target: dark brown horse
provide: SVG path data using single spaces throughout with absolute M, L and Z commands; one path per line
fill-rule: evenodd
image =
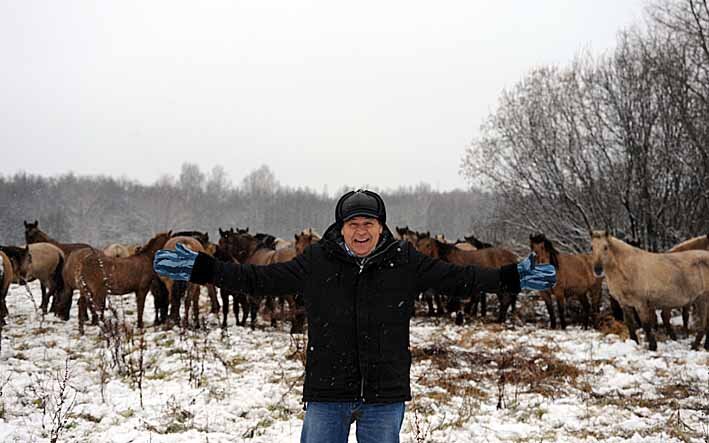
M 518 257 L 512 252 L 502 248 L 489 248 L 473 251 L 463 251 L 450 244 L 428 237 L 424 237 L 417 240 L 416 249 L 421 253 L 461 266 L 473 265 L 488 268 L 499 268 L 504 265 L 517 263 Z M 514 311 L 517 294 L 505 293 L 498 293 L 499 307 L 497 322 L 504 322 L 507 310 L 511 304 Z M 472 313 L 477 312 L 477 300 L 481 302 L 481 316 L 486 315 L 486 305 L 485 294 L 476 291 L 471 294 Z M 456 324 L 462 324 L 464 314 L 457 308 Z
M 429 288 L 419 295 L 422 297 L 428 308 L 427 313 L 429 317 L 445 315 L 446 311 L 443 294 L 436 293 L 433 289 Z M 399 239 L 408 241 L 410 243 L 415 247 L 420 238 L 430 238 L 430 232 L 419 232 L 411 230 L 408 226 L 402 227 L 397 226 L 395 229 Z M 416 314 L 416 310 L 414 307 L 412 314 L 414 317 Z
M 597 323 L 602 291 L 602 279 L 594 276 L 592 266 L 592 259 L 590 254 L 566 254 L 558 252 L 552 242 L 540 233 L 530 235 L 530 248 L 535 254 L 539 263 L 551 263 L 557 271 L 557 284 L 549 291 L 541 291 L 540 294 L 546 305 L 550 319 L 550 325 L 552 329 L 556 329 L 556 320 L 552 298 L 556 300 L 561 328 L 566 330 L 566 300 L 571 297 L 578 299 L 582 305 L 583 313 L 583 328 L 587 329 L 591 320 L 594 325 Z
M 36 220 L 31 223 L 24 221 L 25 237 L 26 243 L 30 244 L 43 242 L 50 243 L 61 249 L 64 254 L 65 266 L 69 263 L 69 259 L 72 252 L 86 248 L 92 248 L 88 244 L 82 243 L 62 243 L 52 238 L 40 229 L 38 221 Z M 63 312 L 54 312 L 64 319 L 68 320 L 72 301 L 71 296 L 73 290 L 79 288 L 73 288 L 74 273 L 75 269 L 69 270 L 69 277 L 72 282 L 66 280 L 67 275 L 63 271 L 62 278 L 64 278 L 62 294 L 59 301 L 56 306 L 58 310 L 60 303 L 63 308 Z M 68 298 L 68 303 L 64 302 L 69 288 L 72 288 Z M 86 318 L 87 314 L 85 310 L 80 313 Z M 79 263 L 75 259 L 72 264 Z
M 31 271 L 32 261 L 32 257 L 28 246 L 23 247 L 11 246 L 0 246 L 0 250 L 7 256 L 11 263 L 13 279 L 12 278 L 12 283 L 25 285 L 26 283 Z
M 67 257 L 72 251 L 88 247 L 91 247 L 87 244 L 83 243 L 62 243 L 48 236 L 46 233 L 39 229 L 38 222 L 36 220 L 32 223 L 24 222 L 26 243 L 30 244 L 32 243 L 47 242 L 53 244 L 61 249 Z
M 122 295 L 134 292 L 136 296 L 137 310 L 137 324 L 139 328 L 143 328 L 143 316 L 146 295 L 150 287 L 153 276 L 152 264 L 155 253 L 160 249 L 164 247 L 170 236 L 170 232 L 158 234 L 147 242 L 136 255 L 116 258 L 105 256 L 100 250 L 92 250 L 83 256 L 76 270 L 75 279 L 75 285 L 80 289 L 79 307 L 88 306 L 95 318 L 96 310 L 100 311 L 102 319 L 107 295 Z M 79 330 L 82 335 L 84 331 L 83 324 L 84 320 L 80 314 L 79 319 Z
M 297 254 L 295 247 L 286 248 L 275 250 L 267 247 L 261 243 L 253 236 L 245 232 L 231 237 L 224 243 L 229 247 L 230 255 L 240 263 L 256 265 L 267 265 L 289 261 L 295 258 Z M 291 333 L 299 333 L 303 331 L 304 321 L 304 312 L 300 309 L 298 297 L 294 294 L 281 298 L 280 304 L 284 312 L 284 300 L 288 302 L 292 320 Z M 274 297 L 268 294 L 253 294 L 248 297 L 252 330 L 255 326 L 255 318 L 260 299 L 265 296 L 267 308 L 272 312 L 271 324 L 275 327 L 277 322 L 275 312 Z

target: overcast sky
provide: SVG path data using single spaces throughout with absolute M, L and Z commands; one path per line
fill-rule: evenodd
M 344 186 L 373 185 L 383 189 L 425 182 L 440 190 L 468 187 L 458 170 L 464 150 L 495 105 L 502 89 L 513 85 L 535 66 L 568 63 L 583 48 L 598 54 L 613 48 L 618 30 L 641 22 L 644 0 L 488 0 L 451 2 L 375 1 L 149 1 L 63 1 L 0 0 L 0 152 L 0 174 L 7 175 L 21 170 L 42 175 L 67 173 L 120 175 L 150 184 L 163 174 L 177 175 L 183 162 L 196 163 L 205 171 L 222 164 L 235 183 L 262 164 L 268 164 L 282 184 L 334 191 Z

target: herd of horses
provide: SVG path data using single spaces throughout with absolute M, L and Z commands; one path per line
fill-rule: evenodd
M 41 313 L 51 312 L 65 320 L 69 320 L 74 294 L 78 290 L 78 328 L 82 335 L 90 312 L 92 325 L 99 324 L 106 308 L 111 308 L 111 295 L 136 294 L 137 326 L 142 329 L 146 295 L 150 292 L 153 296 L 155 311 L 154 324 L 169 327 L 175 325 L 200 327 L 199 301 L 202 291 L 199 285 L 169 279 L 156 274 L 152 267 L 154 255 L 158 249 L 175 249 L 177 243 L 227 262 L 260 265 L 290 261 L 307 247 L 321 238 L 313 229 L 304 229 L 289 242 L 264 233 L 251 234 L 248 228 L 219 229 L 218 243 L 210 242 L 208 233 L 197 231 L 165 232 L 157 234 L 142 245 L 112 245 L 101 250 L 84 243 L 61 243 L 40 230 L 38 221 L 24 221 L 26 246 L 0 246 L 0 338 L 7 314 L 6 297 L 10 283 L 24 284 L 39 279 L 42 294 Z M 637 323 L 643 328 L 650 350 L 656 350 L 657 346 L 654 330 L 657 326 L 656 310 L 661 310 L 663 323 L 670 337 L 677 338 L 670 323 L 671 309 L 682 309 L 684 330 L 688 333 L 689 312 L 694 314 L 699 329 L 691 348 L 698 349 L 705 336 L 704 348 L 709 350 L 709 285 L 709 237 L 705 235 L 688 240 L 664 253 L 651 253 L 624 242 L 603 231 L 591 232 L 591 254 L 566 254 L 558 252 L 553 243 L 543 234 L 530 234 L 530 248 L 539 263 L 551 263 L 557 270 L 557 284 L 551 289 L 540 293 L 548 310 L 551 329 L 557 327 L 557 313 L 561 329 L 566 328 L 566 301 L 572 297 L 581 303 L 583 327 L 597 326 L 605 278 L 614 315 L 626 323 L 631 338 L 637 341 Z M 397 226 L 396 233 L 398 239 L 411 242 L 419 252 L 455 264 L 495 268 L 519 262 L 520 258 L 511 250 L 480 241 L 473 236 L 452 243 L 442 237 Z M 231 302 L 237 325 L 254 327 L 260 304 L 264 301 L 274 327 L 279 318 L 291 319 L 291 333 L 302 332 L 305 326 L 304 308 L 299 293 L 277 298 L 264 294 L 250 294 L 220 289 L 221 305 L 214 285 L 205 285 L 213 313 L 222 313 L 222 327 L 226 328 Z M 462 300 L 428 290 L 423 295 L 430 315 L 454 314 L 457 324 L 463 324 L 466 315 L 487 315 L 487 294 L 473 291 Z M 518 293 L 498 293 L 497 321 L 504 323 L 508 310 L 515 310 Z

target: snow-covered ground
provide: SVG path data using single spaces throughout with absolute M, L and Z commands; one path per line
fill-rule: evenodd
M 141 343 L 140 336 L 107 339 L 97 326 L 87 326 L 84 338 L 78 335 L 76 307 L 68 324 L 48 315 L 42 323 L 23 287 L 12 286 L 8 299 L 10 311 L 0 354 L 0 442 L 45 442 L 58 432 L 58 441 L 103 442 L 297 442 L 304 412 L 301 404 L 303 336 L 290 336 L 282 324 L 277 330 L 263 324 L 255 331 L 234 326 L 233 316 L 226 335 L 220 330 L 217 317 L 207 317 L 207 330 L 182 332 L 147 327 Z M 566 331 L 550 331 L 541 324 L 504 326 L 477 322 L 458 328 L 448 319 L 418 318 L 412 321 L 411 349 L 414 357 L 412 376 L 414 400 L 408 404 L 401 442 L 709 442 L 709 353 L 690 351 L 690 340 L 660 341 L 657 353 L 616 336 L 571 327 Z M 120 320 L 131 330 L 136 318 L 133 295 L 112 299 Z M 144 317 L 151 325 L 153 313 L 150 300 Z M 39 300 L 39 286 L 31 283 L 32 291 Z

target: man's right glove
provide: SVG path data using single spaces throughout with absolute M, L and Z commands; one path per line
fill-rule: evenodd
M 517 264 L 517 268 L 520 278 L 520 287 L 533 290 L 540 291 L 551 289 L 556 283 L 556 270 L 552 264 L 535 264 L 535 254 L 533 253 Z
M 156 252 L 153 263 L 153 267 L 156 273 L 174 280 L 178 280 L 189 281 L 198 253 L 194 252 L 178 242 L 175 250 L 162 249 Z

